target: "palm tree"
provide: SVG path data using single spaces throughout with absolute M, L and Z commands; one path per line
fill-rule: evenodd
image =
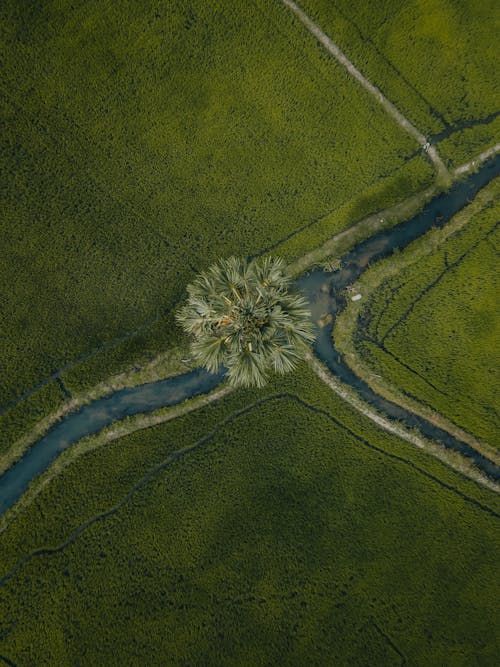
M 290 291 L 291 278 L 286 271 L 286 265 L 282 259 L 269 257 L 249 262 L 241 258 L 232 257 L 219 261 L 197 277 L 187 288 L 188 298 L 177 314 L 177 320 L 184 330 L 192 338 L 192 353 L 197 362 L 214 372 L 226 367 L 229 382 L 234 386 L 262 386 L 266 383 L 269 370 L 283 375 L 292 370 L 304 355 L 308 344 L 314 340 L 313 329 L 305 297 Z

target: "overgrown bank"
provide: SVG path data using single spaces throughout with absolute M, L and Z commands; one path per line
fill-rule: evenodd
M 436 229 L 412 244 L 410 248 L 378 264 L 367 271 L 356 286 L 364 298 L 358 303 L 351 303 L 338 319 L 335 328 L 335 341 L 349 365 L 377 391 L 467 439 L 464 430 L 477 437 L 468 440 L 491 456 L 493 451 L 485 442 L 495 442 L 495 378 L 493 369 L 498 366 L 495 327 L 492 320 L 496 294 L 494 249 L 499 188 L 498 178 L 443 229 Z

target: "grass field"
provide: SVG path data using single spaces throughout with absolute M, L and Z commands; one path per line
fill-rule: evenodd
M 500 15 L 497 2 L 489 0 L 478 3 L 473 0 L 409 0 L 402 3 L 397 0 L 375 3 L 353 2 L 349 0 L 305 0 L 300 4 L 336 42 L 360 70 L 385 93 L 413 123 L 436 143 L 443 157 L 448 158 L 455 166 L 498 141 L 500 136 L 500 85 L 497 63 L 497 28 Z
M 277 252 L 290 262 L 320 245 L 335 232 L 430 185 L 435 174 L 418 146 L 333 59 L 279 1 L 255 0 L 251 2 L 46 0 L 4 0 L 0 7 L 1 70 L 0 197 L 0 457 L 24 433 L 74 394 L 81 399 L 110 391 L 109 376 L 128 368 L 127 383 L 179 372 L 185 344 L 172 314 L 193 276 L 221 256 Z M 0 662 L 22 666 L 227 665 L 496 667 L 498 640 L 499 497 L 413 445 L 383 431 L 322 384 L 308 365 L 291 375 L 274 380 L 261 391 L 239 390 L 207 406 L 202 396 L 195 411 L 97 447 L 103 434 L 67 450 L 0 525 Z M 491 322 L 497 288 L 493 279 L 496 209 L 485 209 L 430 256 L 384 284 L 369 303 L 362 299 L 364 338 L 356 341 L 363 359 L 401 388 L 481 438 L 491 440 L 494 424 L 495 333 Z M 381 3 L 305 0 L 301 4 L 365 74 L 456 164 L 499 140 L 493 0 L 413 0 Z
M 285 256 L 299 254 L 364 214 L 403 197 L 428 183 L 432 172 L 415 145 L 346 74 L 319 51 L 284 8 L 273 2 L 205 4 L 199 0 L 191 3 L 171 2 L 158 7 L 157 3 L 46 2 L 40 5 L 7 1 L 0 8 L 0 38 L 4 55 L 0 83 L 2 99 L 2 260 L 0 267 L 2 322 L 0 345 L 0 406 L 4 410 L 56 370 L 76 364 L 63 375 L 67 390 L 87 388 L 134 361 L 179 343 L 179 333 L 173 325 L 172 312 L 190 277 L 220 256 L 256 254 L 297 232 Z M 63 398 L 65 390 L 55 383 L 12 408 L 2 418 L 2 448 Z M 326 217 L 319 236 L 301 227 Z
M 489 509 L 498 509 L 498 499 L 410 446 L 378 431 L 370 422 L 355 415 L 305 368 L 299 373 L 256 393 L 245 391 L 168 424 L 140 432 L 81 457 L 0 535 L 2 575 L 33 548 L 59 546 L 81 522 L 119 502 L 143 473 L 173 452 L 207 438 L 203 444 L 154 476 L 117 513 L 91 526 L 64 550 L 35 557 L 1 587 L 1 653 L 21 665 L 35 664 L 178 665 L 330 664 L 379 665 L 494 665 L 497 542 Z
M 362 308 L 355 338 L 357 350 L 372 373 L 378 374 L 405 394 L 429 406 L 472 434 L 494 445 L 497 441 L 498 418 L 499 358 L 498 343 L 500 332 L 496 315 L 498 290 L 497 261 L 499 237 L 498 220 L 500 184 L 496 182 L 496 193 L 466 225 L 451 235 L 445 242 L 429 241 L 429 252 L 419 257 L 411 246 L 403 252 L 401 260 L 408 265 L 397 274 L 381 283 Z

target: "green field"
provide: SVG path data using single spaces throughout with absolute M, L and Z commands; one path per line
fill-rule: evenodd
M 499 547 L 490 510 L 499 510 L 498 499 L 407 444 L 385 434 L 351 410 L 305 368 L 298 373 L 259 392 L 242 391 L 176 421 L 132 435 L 82 457 L 51 483 L 0 537 L 1 576 L 32 549 L 59 546 L 79 524 L 119 503 L 146 471 L 180 449 L 202 441 L 199 447 L 158 473 L 115 513 L 91 526 L 70 545 L 56 553 L 36 556 L 1 587 L 1 653 L 22 665 L 166 665 L 394 665 L 495 665 L 495 607 L 499 592 L 493 576 Z
M 442 155 L 457 165 L 499 141 L 500 131 L 500 80 L 498 72 L 497 34 L 500 15 L 498 4 L 493 0 L 478 2 L 471 0 L 389 0 L 383 2 L 353 2 L 349 0 L 303 0 L 301 5 L 331 37 L 362 72 L 422 131 L 436 142 Z
M 2 100 L 2 260 L 0 267 L 2 326 L 0 333 L 0 407 L 6 408 L 61 367 L 77 364 L 62 377 L 71 392 L 88 387 L 126 365 L 178 344 L 180 336 L 171 314 L 191 277 L 220 256 L 255 254 L 343 207 L 358 217 L 404 197 L 428 183 L 432 173 L 415 144 L 342 69 L 323 56 L 285 9 L 274 3 L 187 3 L 71 2 L 22 3 L 5 1 L 0 8 L 0 37 L 4 56 L 0 81 Z M 0 449 L 5 449 L 20 432 L 60 402 L 64 391 L 54 382 L 7 412 L 2 421 Z M 354 220 L 345 213 L 315 234 L 311 227 L 293 238 L 292 255 L 303 252 Z
M 396 217 L 381 210 L 416 194 L 409 207 L 421 205 L 436 175 L 421 148 L 329 54 L 280 1 L 183 1 L 5 0 L 0 5 L 0 170 L 0 460 L 11 461 L 28 443 L 30 429 L 76 396 L 80 403 L 118 387 L 126 370 L 128 383 L 144 383 L 186 369 L 187 343 L 173 317 L 194 276 L 221 257 L 276 253 L 291 263 L 368 215 L 388 228 Z M 237 390 L 212 403 L 204 396 L 161 411 L 173 419 L 103 444 L 107 434 L 142 423 L 139 416 L 71 446 L 0 521 L 0 662 L 20 667 L 209 666 L 496 667 L 500 497 L 451 456 L 438 458 L 428 442 L 421 449 L 381 429 L 317 378 L 305 362 L 297 371 L 258 390 Z M 498 326 L 494 322 L 498 198 L 496 207 L 487 205 L 466 225 L 353 306 L 362 310 L 355 345 L 362 362 L 404 393 L 484 441 L 494 441 Z M 301 5 L 414 125 L 434 141 L 448 166 L 456 166 L 497 142 L 500 130 L 495 20 L 498 10 L 492 0 L 388 0 L 384 3 L 302 0 Z M 329 260 L 373 230 L 371 219 L 346 235 Z
M 356 333 L 356 349 L 373 373 L 379 374 L 406 394 L 429 406 L 472 434 L 492 444 L 497 443 L 499 376 L 500 359 L 498 345 L 500 330 L 496 314 L 499 288 L 497 267 L 500 236 L 498 222 L 500 194 L 497 184 L 495 197 L 461 229 L 443 243 L 433 245 L 433 251 L 411 262 L 413 250 L 411 246 L 403 253 L 410 265 L 380 285 L 361 310 L 359 327 Z

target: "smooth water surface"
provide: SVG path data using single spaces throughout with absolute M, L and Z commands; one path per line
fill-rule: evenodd
M 31 480 L 47 469 L 60 453 L 84 437 L 96 433 L 114 422 L 130 416 L 177 404 L 188 398 L 210 391 L 221 382 L 223 376 L 211 374 L 201 368 L 190 372 L 163 380 L 120 390 L 106 397 L 94 401 L 81 408 L 78 412 L 70 413 L 50 429 L 46 435 L 30 448 L 20 460 L 0 477 L 0 515 L 16 502 L 27 489 Z
M 328 313 L 334 317 L 346 306 L 345 288 L 357 280 L 369 264 L 388 256 L 396 249 L 403 249 L 414 240 L 434 227 L 442 227 L 461 209 L 473 199 L 479 190 L 500 174 L 500 155 L 483 166 L 481 170 L 456 184 L 447 192 L 440 195 L 429 202 L 422 211 L 412 218 L 377 234 L 360 243 L 342 258 L 342 268 L 332 274 L 320 269 L 299 278 L 297 285 L 308 297 L 314 323 Z M 472 459 L 477 467 L 495 480 L 500 479 L 500 468 L 471 447 L 423 418 L 378 395 L 349 368 L 335 348 L 332 336 L 333 323 L 322 327 L 316 327 L 315 353 L 337 377 L 356 390 L 366 402 L 391 418 L 418 429 L 422 434 Z

